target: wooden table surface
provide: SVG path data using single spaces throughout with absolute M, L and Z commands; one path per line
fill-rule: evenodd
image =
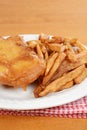
M 43 32 L 43 33 L 59 35 L 68 37 L 72 37 L 79 38 L 82 42 L 86 44 L 87 42 L 87 0 L 38 0 L 0 0 L 0 35 L 12 35 L 30 33 L 39 33 Z M 29 129 L 34 130 L 49 130 L 47 129 L 54 130 L 58 130 L 58 128 L 62 130 L 72 130 L 76 129 L 79 130 L 83 130 L 87 129 L 87 120 L 85 119 L 68 119 L 64 118 L 46 117 L 38 117 L 14 116 L 0 116 L 0 129 L 5 130 L 17 130 L 15 129 L 21 130 L 25 130 Z

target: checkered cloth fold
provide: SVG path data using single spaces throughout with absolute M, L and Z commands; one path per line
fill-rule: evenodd
M 60 106 L 58 106 L 50 108 L 45 109 L 29 110 L 5 110 L 1 109 L 0 111 L 0 115 L 14 115 L 21 116 L 19 115 L 24 116 L 45 116 L 58 117 L 62 117 L 77 118 L 87 118 L 87 96 L 84 97 L 76 101 Z

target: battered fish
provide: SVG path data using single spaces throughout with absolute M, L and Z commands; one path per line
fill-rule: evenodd
M 34 81 L 41 75 L 43 75 L 45 68 L 45 63 L 44 59 L 39 58 L 37 54 L 32 50 L 30 50 L 20 37 L 16 36 L 18 37 L 12 37 L 5 39 L 0 39 L 0 84 L 7 85 L 15 87 L 23 87 L 25 90 L 27 86 Z

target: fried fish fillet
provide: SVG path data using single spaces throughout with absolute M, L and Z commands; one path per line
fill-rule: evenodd
M 38 57 L 34 51 L 30 50 L 29 49 L 26 45 L 27 44 L 23 43 L 23 40 L 18 37 L 12 37 L 14 38 L 2 39 L 0 41 L 0 84 L 7 85 L 15 87 L 23 87 L 25 90 L 28 85 L 29 84 L 36 80 L 39 76 L 43 74 L 45 69 L 45 61 L 42 59 Z

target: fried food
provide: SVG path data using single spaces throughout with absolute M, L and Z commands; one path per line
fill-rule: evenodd
M 62 91 L 60 90 L 66 89 L 71 87 L 75 84 L 78 84 L 82 82 L 87 76 L 87 50 L 83 44 L 76 39 L 67 38 L 56 36 L 50 36 L 43 34 L 41 34 L 38 39 L 39 40 L 33 40 L 25 42 L 24 43 L 23 37 L 18 36 L 10 37 L 6 38 L 0 37 L 0 84 L 12 86 L 16 88 L 17 87 L 21 87 L 25 90 L 28 85 L 36 80 L 37 80 L 37 86 L 34 90 L 34 93 L 35 97 L 41 97 L 47 95 L 48 93 Z
M 36 88 L 35 87 L 34 93 L 35 97 L 45 96 L 45 95 L 49 93 L 58 91 L 62 90 L 66 88 L 72 87 L 73 84 L 77 84 L 81 82 L 86 78 L 87 74 L 86 68 L 87 62 L 87 50 L 82 43 L 81 43 L 76 39 L 65 38 L 59 37 L 50 37 L 45 35 L 41 35 L 39 38 L 39 39 L 43 45 L 47 48 L 48 54 L 48 60 L 46 62 L 46 69 L 42 79 Z M 56 54 L 58 53 L 58 55 L 56 58 Z M 63 53 L 66 56 L 62 56 Z M 60 58 L 61 57 L 63 58 Z M 63 60 L 60 60 L 61 59 Z
M 47 61 L 46 69 L 45 74 L 46 76 L 48 74 L 54 63 L 58 55 L 58 53 L 52 53 L 52 54 Z
M 39 95 L 42 91 L 43 93 L 43 89 L 44 90 L 46 86 L 44 86 L 40 84 L 39 87 L 38 85 L 34 91 L 34 96 L 37 98 L 41 96 Z M 64 89 L 66 89 L 72 87 L 74 82 L 72 81 L 74 80 L 72 80 L 68 82 L 59 88 L 56 92 L 60 91 Z M 54 85 L 55 87 L 55 84 Z
M 48 57 L 48 52 L 46 47 L 42 44 L 41 45 L 41 49 L 44 56 L 45 61 L 47 61 L 49 56 Z
M 69 88 L 73 86 L 73 81 L 74 80 L 70 81 L 64 85 L 62 86 L 61 87 L 58 91 Z
M 87 77 L 87 68 L 85 68 L 83 72 L 77 77 L 74 79 L 74 83 L 79 84 Z
M 22 40 L 22 39 L 18 37 L 14 38 L 15 37 L 11 38 L 13 37 L 6 39 L 1 39 L 0 42 L 0 84 L 2 84 L 11 86 L 16 87 L 23 87 L 25 90 L 28 85 L 29 84 L 36 80 L 41 74 L 42 76 L 45 70 L 45 64 L 44 59 L 40 58 L 33 50 L 30 50 Z M 21 42 L 16 42 L 18 41 L 17 38 L 19 39 L 19 41 Z
M 33 49 L 34 48 L 37 46 L 38 42 L 39 41 L 32 40 L 27 42 L 28 47 Z
M 63 51 L 60 49 L 62 49 L 62 45 L 60 44 L 55 43 L 53 44 L 47 44 L 50 50 L 58 52 L 59 52 Z
M 68 42 L 66 43 L 68 50 L 65 52 L 67 52 L 67 56 L 70 61 L 72 62 L 76 62 L 77 60 L 77 58 L 73 49 L 70 43 Z
M 52 77 L 51 81 L 55 80 L 56 78 L 60 77 L 65 73 L 78 67 L 83 64 L 86 64 L 87 62 L 87 52 L 85 53 L 78 54 L 77 59 L 77 61 L 75 63 L 71 62 L 67 59 L 64 60 L 59 68 L 54 76 L 55 77 Z
M 59 67 L 62 62 L 65 58 L 66 57 L 65 53 L 59 53 L 59 55 L 58 55 L 52 68 L 48 74 L 48 75 L 43 78 L 42 84 L 44 85 L 48 83 L 49 80 L 50 82 L 50 80 L 55 73 L 56 71 Z
M 44 96 L 49 93 L 51 92 L 55 92 L 61 89 L 62 86 L 69 82 L 73 80 L 84 71 L 85 67 L 85 65 L 83 65 L 79 67 L 70 72 L 59 78 L 54 81 L 47 86 L 46 85 L 45 89 L 38 94 L 40 96 Z
M 40 45 L 38 43 L 36 46 L 38 56 L 41 58 L 44 58 L 43 54 L 40 48 Z

